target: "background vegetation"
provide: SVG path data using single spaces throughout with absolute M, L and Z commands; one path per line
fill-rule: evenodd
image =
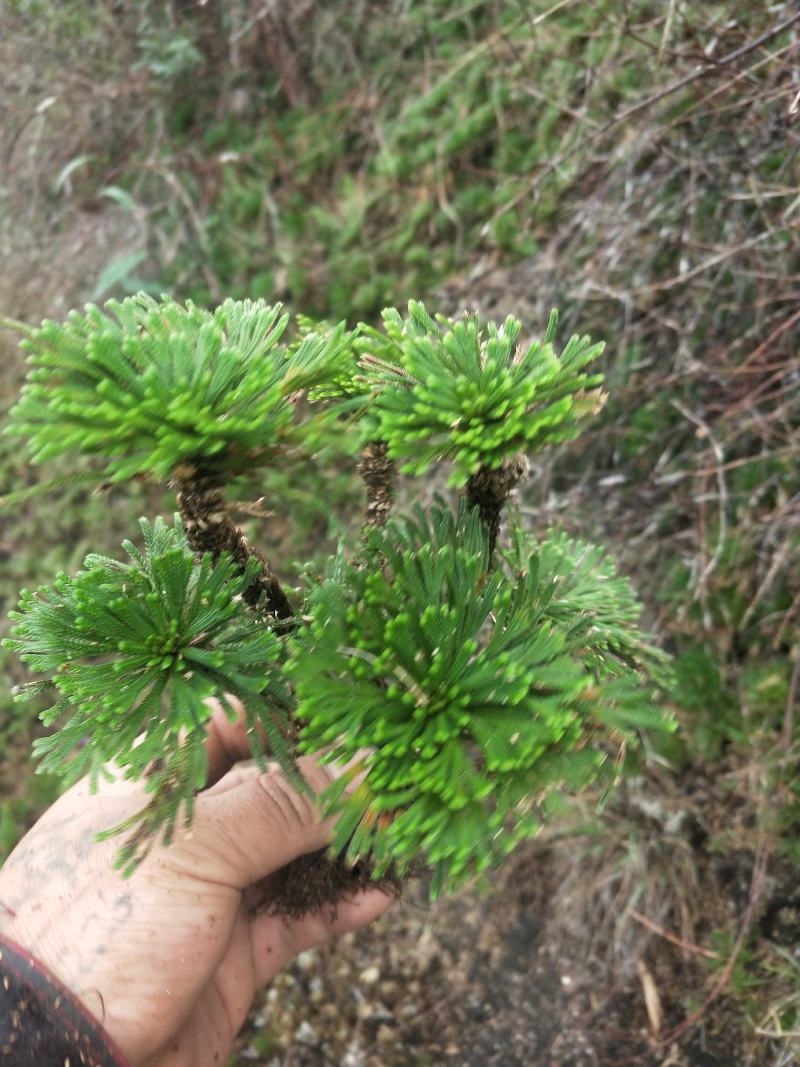
M 587 435 L 538 468 L 518 503 L 537 522 L 559 521 L 569 532 L 611 543 L 648 604 L 650 625 L 677 658 L 679 735 L 604 811 L 571 811 L 535 855 L 537 877 L 547 886 L 546 936 L 562 955 L 574 950 L 601 995 L 587 1008 L 597 1063 L 735 1063 L 781 1067 L 800 1059 L 798 692 L 800 681 L 800 499 L 797 476 L 800 433 L 800 181 L 800 13 L 794 3 L 615 0 L 423 0 L 151 2 L 4 0 L 1 33 L 0 313 L 32 321 L 63 315 L 73 304 L 141 289 L 214 303 L 227 295 L 265 297 L 329 319 L 374 320 L 383 305 L 415 297 L 450 313 L 472 305 L 498 318 L 513 310 L 536 333 L 558 305 L 563 326 L 608 341 L 604 361 L 612 401 Z M 172 512 L 172 500 L 150 499 L 141 487 L 88 496 L 73 468 L 28 469 L 11 439 L 0 442 L 0 530 L 0 605 L 4 616 L 16 592 L 130 536 L 137 515 Z M 323 549 L 360 506 L 356 482 L 325 466 L 292 483 L 278 470 L 252 490 L 275 514 L 253 530 L 284 566 Z M 0 694 L 0 852 L 9 848 L 53 788 L 26 773 L 31 731 L 8 694 L 21 668 L 3 652 Z M 19 388 L 22 360 L 11 336 L 1 336 L 0 406 L 6 409 Z M 414 1059 L 383 1051 L 385 1064 L 465 1062 L 435 1051 L 432 1037 Z M 640 1013 L 633 1028 L 601 1036 L 620 1005 Z M 48 499 L 25 496 L 43 477 L 61 483 Z

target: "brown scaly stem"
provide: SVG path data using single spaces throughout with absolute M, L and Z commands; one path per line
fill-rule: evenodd
M 364 525 L 364 532 L 370 529 L 383 527 L 386 523 L 392 503 L 394 491 L 395 465 L 388 455 L 388 447 L 387 442 L 377 439 L 368 442 L 362 451 L 361 459 L 356 470 L 365 483 L 367 492 L 367 504 Z
M 264 556 L 250 545 L 242 531 L 232 519 L 225 502 L 223 490 L 216 480 L 198 473 L 176 476 L 172 484 L 177 491 L 177 501 L 190 545 L 198 553 L 211 552 L 215 562 L 222 550 L 229 552 L 240 569 L 244 570 L 249 557 L 255 557 L 262 566 L 244 594 L 245 601 L 255 608 L 262 595 L 267 594 L 261 609 L 266 613 L 280 620 L 291 618 L 293 614 L 292 606 Z
M 263 567 L 243 596 L 247 602 L 256 607 L 262 594 L 267 593 L 262 609 L 270 619 L 289 620 L 293 615 L 292 607 L 264 557 L 251 546 L 228 512 L 222 489 L 217 480 L 194 473 L 177 475 L 172 484 L 177 491 L 177 501 L 191 547 L 197 552 L 210 551 L 215 559 L 223 550 L 230 552 L 238 566 L 243 569 L 251 555 L 258 559 Z M 265 911 L 290 918 L 300 917 L 325 905 L 335 907 L 339 901 L 375 884 L 390 892 L 399 892 L 399 881 L 389 873 L 375 883 L 368 864 L 361 862 L 352 867 L 323 849 L 294 860 L 279 871 L 251 887 L 247 903 L 253 913 Z
M 471 476 L 467 484 L 467 499 L 470 507 L 477 507 L 489 537 L 490 559 L 493 557 L 499 532 L 502 509 L 509 495 L 518 482 L 530 471 L 527 459 L 520 454 L 504 461 L 499 468 L 482 467 Z

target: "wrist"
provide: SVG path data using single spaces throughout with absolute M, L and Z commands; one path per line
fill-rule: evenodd
M 21 945 L 0 932 L 0 1058 L 11 1067 L 32 1067 L 46 1063 L 79 1063 L 94 1067 L 130 1067 L 129 1062 L 99 1022 L 72 991 L 66 988 L 47 966 Z

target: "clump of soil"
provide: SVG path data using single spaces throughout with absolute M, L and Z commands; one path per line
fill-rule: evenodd
M 290 918 L 297 918 L 324 908 L 335 907 L 338 902 L 368 888 L 379 887 L 386 892 L 399 895 L 402 881 L 390 870 L 377 882 L 368 863 L 360 861 L 350 865 L 329 856 L 328 850 L 324 849 L 303 855 L 259 882 L 256 893 L 250 903 L 251 909 L 257 912 L 265 912 Z

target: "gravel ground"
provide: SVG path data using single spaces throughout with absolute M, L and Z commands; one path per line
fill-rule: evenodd
M 579 954 L 569 955 L 548 936 L 548 899 L 553 900 L 552 871 L 548 870 L 547 852 L 533 843 L 520 849 L 496 884 L 485 893 L 467 892 L 431 905 L 424 903 L 424 887 L 415 885 L 379 924 L 328 947 L 303 954 L 270 988 L 239 1043 L 235 1064 L 253 1063 L 269 1067 L 733 1067 L 738 1062 L 732 1051 L 710 1053 L 698 1040 L 683 1049 L 657 1046 L 650 1038 L 642 988 L 636 981 L 613 991 L 602 987 Z

